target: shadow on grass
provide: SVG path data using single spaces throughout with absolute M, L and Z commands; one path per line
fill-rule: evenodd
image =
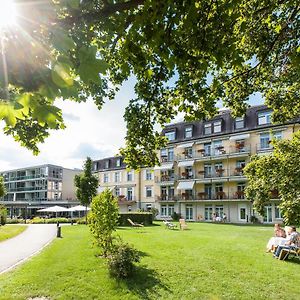
M 131 278 L 122 280 L 122 281 L 126 286 L 129 290 L 138 296 L 142 299 L 149 300 L 153 299 L 155 294 L 155 298 L 160 298 L 163 296 L 158 294 L 160 289 L 169 292 L 171 295 L 171 291 L 167 285 L 163 283 L 159 277 L 159 275 L 156 270 L 150 269 L 145 266 L 139 265 L 141 266 L 136 266 L 133 276 Z

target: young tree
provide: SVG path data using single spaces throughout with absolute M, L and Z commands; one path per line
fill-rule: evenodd
M 4 196 L 6 193 L 5 185 L 4 184 L 4 180 L 2 176 L 0 176 L 0 198 Z
M 270 203 L 270 199 L 274 198 L 274 194 L 278 195 L 280 202 L 279 208 L 281 209 L 285 224 L 300 224 L 300 146 L 300 131 L 294 135 L 292 140 L 273 140 L 274 151 L 270 155 L 262 156 L 256 156 L 251 159 L 251 162 L 246 165 L 244 171 L 249 181 L 245 191 L 247 199 L 251 200 L 257 212 L 264 216 L 264 207 Z
M 243 114 L 249 95 L 258 92 L 262 94 L 268 106 L 274 110 L 274 121 L 284 121 L 299 115 L 300 111 L 299 93 L 300 89 L 300 51 L 299 47 L 300 29 L 300 5 L 298 0 L 224 0 L 218 1 L 196 0 L 141 0 L 115 1 L 67 0 L 49 1 L 32 1 L 18 8 L 18 18 L 19 26 L 1 30 L 4 58 L 0 60 L 0 118 L 6 122 L 5 133 L 11 135 L 24 146 L 38 153 L 37 142 L 43 142 L 50 129 L 65 128 L 61 112 L 54 104 L 56 98 L 84 101 L 91 96 L 100 109 L 106 97 L 113 98 L 115 92 L 121 84 L 133 75 L 137 81 L 135 87 L 136 99 L 132 99 L 124 114 L 127 126 L 126 148 L 121 151 L 129 167 L 152 166 L 158 162 L 156 150 L 162 147 L 166 142 L 155 129 L 157 123 L 163 126 L 179 112 L 184 112 L 187 119 L 200 119 L 213 116 L 217 112 L 216 103 L 219 99 L 237 115 Z
M 117 229 L 118 221 L 119 208 L 117 198 L 113 196 L 112 192 L 107 189 L 92 199 L 91 211 L 89 217 L 89 223 L 90 229 L 102 251 L 104 256 L 107 256 L 111 252 L 113 245 L 113 232 Z
M 86 222 L 87 220 L 87 206 L 91 203 L 92 199 L 97 193 L 98 181 L 97 177 L 92 174 L 92 161 L 90 157 L 87 157 L 86 161 L 85 161 L 83 169 L 83 173 L 79 174 L 80 175 L 75 175 L 74 182 L 75 185 L 77 189 L 76 191 L 76 195 L 81 204 L 85 206 L 86 208 Z

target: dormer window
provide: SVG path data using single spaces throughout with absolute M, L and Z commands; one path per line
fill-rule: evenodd
M 204 133 L 205 135 L 213 133 L 212 132 L 212 124 L 210 123 L 208 123 L 204 125 Z
M 271 124 L 271 117 L 272 111 L 266 111 L 258 113 L 258 125 L 264 125 Z
M 214 133 L 220 133 L 222 130 L 222 123 L 221 121 L 217 121 L 213 123 L 213 127 Z
M 167 132 L 165 134 L 166 138 L 167 136 L 168 141 L 174 141 L 176 138 L 175 130 Z
M 237 117 L 235 120 L 235 129 L 241 129 L 245 127 L 245 121 L 244 117 Z
M 116 161 L 116 167 L 120 167 L 121 165 L 121 160 L 119 157 Z
M 185 127 L 184 137 L 187 139 L 188 138 L 192 138 L 193 134 L 193 127 L 191 126 L 187 126 L 189 127 Z
M 109 160 L 105 161 L 105 169 L 108 169 L 109 167 Z

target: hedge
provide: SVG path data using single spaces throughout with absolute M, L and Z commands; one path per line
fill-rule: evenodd
M 139 223 L 147 226 L 148 225 L 152 225 L 152 222 L 153 218 L 152 213 L 146 212 L 130 212 L 126 213 L 120 213 L 119 216 L 119 226 L 131 226 L 127 219 L 131 219 L 134 223 Z
M 7 218 L 7 211 L 5 207 L 1 205 L 0 206 L 0 227 L 2 224 L 2 226 L 6 224 Z

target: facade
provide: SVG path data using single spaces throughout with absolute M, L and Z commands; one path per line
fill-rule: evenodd
M 145 168 L 141 172 L 126 169 L 126 166 L 123 161 L 122 157 L 112 157 L 92 162 L 94 165 L 94 172 L 99 176 L 99 191 L 108 188 L 112 190 L 114 194 L 118 197 L 120 209 L 122 212 L 135 211 L 139 209 L 148 210 L 155 206 L 154 187 L 154 175 L 153 170 Z
M 299 120 L 290 123 L 277 125 L 271 124 L 271 111 L 265 106 L 256 106 L 248 109 L 244 117 L 234 119 L 231 115 L 229 110 L 222 112 L 212 120 L 193 122 L 189 123 L 185 122 L 169 125 L 161 132 L 169 139 L 168 146 L 159 153 L 161 164 L 152 171 L 147 169 L 141 171 L 141 173 L 133 172 L 133 181 L 128 181 L 126 167 L 122 162 L 122 158 L 109 158 L 94 162 L 95 172 L 99 173 L 99 182 L 101 187 L 108 186 L 113 189 L 115 194 L 124 202 L 121 210 L 125 211 L 155 207 L 159 210 L 159 218 L 170 218 L 175 211 L 188 221 L 212 221 L 216 217 L 222 217 L 225 212 L 228 222 L 241 223 L 250 222 L 251 216 L 256 216 L 266 223 L 280 222 L 281 218 L 275 191 L 274 197 L 266 208 L 266 217 L 262 219 L 256 215 L 251 203 L 244 198 L 244 191 L 247 181 L 243 173 L 243 169 L 253 154 L 266 155 L 272 151 L 271 139 L 286 139 L 291 138 L 293 131 L 299 129 Z
M 80 173 L 80 170 L 73 170 L 54 165 L 46 164 L 47 165 L 36 166 L 25 168 L 6 171 L 0 173 L 3 177 L 7 193 L 2 199 L 0 197 L 0 204 L 4 204 L 9 210 L 9 216 L 22 216 L 24 217 L 34 215 L 36 210 L 55 205 L 69 206 L 77 203 L 75 195 L 74 176 Z

